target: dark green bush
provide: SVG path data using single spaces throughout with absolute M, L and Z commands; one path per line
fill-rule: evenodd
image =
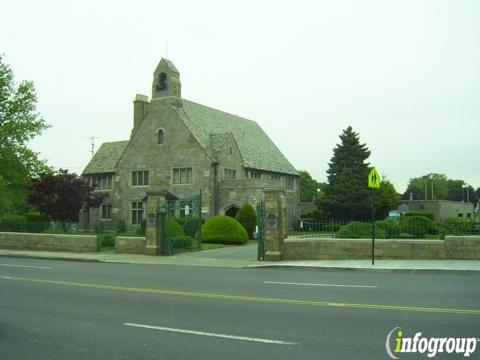
M 175 242 L 175 239 L 180 238 L 185 236 L 185 234 L 181 225 L 174 219 L 170 219 L 167 223 L 166 225 L 168 234 L 169 234 L 171 240 Z
M 126 232 L 126 225 L 125 221 L 121 220 L 116 225 L 116 230 L 117 234 L 121 234 Z
M 28 212 L 24 214 L 23 215 L 27 222 L 48 222 L 49 220 L 48 216 L 41 214 L 38 212 Z
M 402 234 L 409 234 L 416 238 L 422 238 L 426 235 L 432 232 L 433 228 L 433 221 L 427 217 L 421 216 L 410 216 L 402 218 L 400 225 L 401 230 Z
M 116 234 L 114 233 L 104 233 L 98 235 L 100 247 L 114 247 L 115 245 L 115 240 Z
M 182 227 L 184 232 L 186 236 L 194 237 L 195 235 L 201 227 L 203 223 L 203 220 L 198 218 L 185 218 L 185 220 Z
M 386 238 L 395 238 L 399 237 L 401 232 L 400 227 L 400 226 L 396 221 L 388 220 L 383 220 L 376 222 L 376 227 L 384 231 Z
M 140 223 L 140 227 L 138 229 L 137 227 L 136 233 L 137 235 L 144 236 L 146 235 L 146 219 L 142 219 Z
M 256 213 L 253 207 L 249 203 L 245 203 L 240 209 L 236 215 L 236 219 L 245 229 L 250 239 L 253 239 L 253 235 L 257 222 L 257 218 Z
M 185 224 L 186 218 L 184 217 L 177 217 L 173 219 L 180 225 L 183 226 Z
M 367 239 L 372 237 L 372 224 L 359 222 L 358 221 L 354 221 L 340 227 L 336 234 L 336 238 L 340 238 L 357 239 L 363 238 Z M 385 239 L 385 231 L 377 226 L 375 232 L 375 237 L 379 239 Z
M 173 244 L 174 248 L 178 249 L 185 248 L 189 248 L 193 247 L 194 241 L 194 240 L 192 237 L 184 235 L 180 235 L 180 236 L 173 238 Z
M 26 223 L 27 221 L 25 217 L 21 215 L 5 215 L 1 217 L 0 218 L 0 231 L 25 232 L 26 230 Z
M 240 244 L 245 244 L 248 240 L 248 236 L 244 227 L 233 218 L 223 215 L 219 215 L 210 218 L 201 228 L 201 233 L 202 241 L 206 243 Z
M 432 213 L 428 213 L 414 212 L 409 212 L 402 215 L 405 217 L 419 217 L 417 216 L 425 217 L 433 221 L 434 219 L 434 217 Z

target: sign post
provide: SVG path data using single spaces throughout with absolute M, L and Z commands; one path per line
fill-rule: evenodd
M 372 265 L 374 265 L 375 253 L 375 208 L 374 210 L 375 197 L 376 189 L 377 191 L 380 187 L 380 183 L 381 179 L 380 176 L 374 166 L 370 171 L 368 177 L 368 186 L 371 190 L 372 194 L 371 210 L 372 214 L 372 253 L 371 257 L 372 261 Z

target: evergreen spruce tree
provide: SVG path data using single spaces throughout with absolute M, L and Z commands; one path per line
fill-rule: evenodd
M 333 156 L 329 164 L 328 175 L 328 183 L 324 189 L 324 193 L 319 206 L 329 218 L 339 220 L 366 220 L 370 218 L 371 208 L 371 197 L 369 192 L 367 179 L 370 168 L 368 163 L 364 161 L 370 156 L 370 152 L 365 144 L 360 144 L 358 133 L 354 132 L 350 126 L 340 135 L 341 143 L 336 145 Z

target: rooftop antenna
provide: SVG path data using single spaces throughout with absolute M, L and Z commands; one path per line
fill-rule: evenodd
M 91 136 L 93 137 L 88 138 L 91 140 L 91 155 L 93 158 L 94 154 L 95 143 L 94 145 L 94 143 L 95 137 Z

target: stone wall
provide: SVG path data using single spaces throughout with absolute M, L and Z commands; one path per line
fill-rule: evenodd
M 125 253 L 144 254 L 146 246 L 146 237 L 133 237 L 117 236 L 115 239 L 115 253 Z
M 440 259 L 459 259 L 480 260 L 480 236 L 447 236 L 445 240 L 425 240 L 385 239 L 375 239 L 375 259 L 421 260 Z M 282 260 L 335 260 L 358 259 L 371 259 L 371 239 L 286 239 L 283 244 L 282 251 Z
M 58 234 L 45 234 L 0 232 L 0 248 L 4 249 L 27 250 L 50 251 L 86 252 L 97 252 L 97 235 L 80 235 Z

